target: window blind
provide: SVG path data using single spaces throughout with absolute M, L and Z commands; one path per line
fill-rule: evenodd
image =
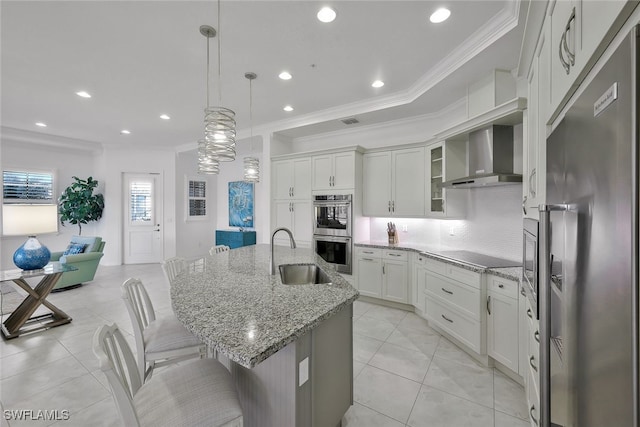
M 53 174 L 49 173 L 30 172 L 22 171 L 13 171 L 5 170 L 3 173 L 3 202 L 7 203 L 16 202 L 24 202 L 35 203 L 39 202 L 46 203 L 53 203 Z

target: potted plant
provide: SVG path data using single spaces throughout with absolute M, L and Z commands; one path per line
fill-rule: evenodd
M 102 215 L 104 207 L 104 198 L 102 194 L 93 194 L 94 189 L 98 186 L 98 181 L 89 176 L 86 180 L 73 176 L 74 182 L 64 190 L 58 200 L 60 219 L 62 226 L 66 222 L 73 224 L 77 224 L 79 228 L 79 235 L 81 235 L 82 229 L 82 225 L 92 221 L 96 221 L 100 219 Z

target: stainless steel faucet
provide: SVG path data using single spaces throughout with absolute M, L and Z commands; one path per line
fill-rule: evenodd
M 274 257 L 274 238 L 277 232 L 281 231 L 285 231 L 289 235 L 290 241 L 290 245 L 291 249 L 296 248 L 296 243 L 292 233 L 287 227 L 281 227 L 274 230 L 271 237 L 270 250 L 270 274 L 275 276 L 276 272 Z

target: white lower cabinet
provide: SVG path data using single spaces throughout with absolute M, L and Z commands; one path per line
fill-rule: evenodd
M 477 353 L 483 355 L 485 348 L 485 331 L 483 327 L 481 308 L 482 294 L 482 274 L 433 260 L 427 260 L 426 264 L 425 285 L 425 315 L 426 319 Z
M 540 358 L 539 341 L 539 322 L 532 307 L 527 298 L 526 303 L 526 312 L 528 327 L 528 352 L 527 369 L 526 386 L 525 391 L 529 409 L 530 421 L 532 426 L 538 426 L 540 410 L 539 377 L 539 362 Z
M 414 254 L 414 257 L 412 267 L 412 304 L 418 314 L 424 317 L 426 313 L 426 300 L 425 296 L 426 284 L 426 277 L 427 271 L 425 267 L 427 258 L 423 255 L 419 254 Z
M 361 295 L 402 303 L 409 304 L 408 261 L 408 251 L 384 250 L 376 248 L 362 247 L 357 247 L 356 252 L 355 260 L 357 275 L 357 287 Z
M 494 276 L 487 275 L 487 302 L 486 306 L 487 316 L 487 354 L 517 374 L 519 367 L 518 306 L 518 286 L 516 282 Z

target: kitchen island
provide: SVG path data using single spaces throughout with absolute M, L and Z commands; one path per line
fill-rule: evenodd
M 228 360 L 243 407 L 245 426 L 328 426 L 337 425 L 352 402 L 352 305 L 359 294 L 332 267 L 310 249 L 293 249 L 279 246 L 275 248 L 275 265 L 315 263 L 326 272 L 331 284 L 284 285 L 279 274 L 270 276 L 269 245 L 255 245 L 241 248 L 207 257 L 191 264 L 188 270 L 178 275 L 171 287 L 171 300 L 176 317 L 202 341 Z

